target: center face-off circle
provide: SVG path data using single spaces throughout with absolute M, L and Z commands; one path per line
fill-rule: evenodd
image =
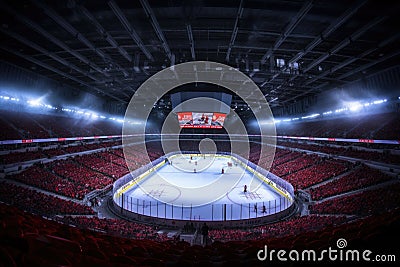
M 145 129 L 146 123 L 153 106 L 160 98 L 171 90 L 184 84 L 199 82 L 212 84 L 226 88 L 243 99 L 254 114 L 260 128 L 261 140 L 260 158 L 270 158 L 269 162 L 265 162 L 264 168 L 269 169 L 272 163 L 276 142 L 276 131 L 271 110 L 262 92 L 250 78 L 241 72 L 229 66 L 220 63 L 204 61 L 194 61 L 176 65 L 158 72 L 142 84 L 134 94 L 127 108 L 124 120 L 123 131 L 123 148 L 127 166 L 131 172 L 138 168 L 128 157 L 140 151 L 149 164 L 151 161 L 146 151 Z M 236 113 L 233 120 L 225 120 L 224 127 L 228 134 L 231 141 L 231 152 L 239 155 L 248 161 L 250 154 L 250 148 L 247 131 L 239 117 Z M 233 189 L 242 176 L 243 172 L 227 182 L 222 183 L 217 180 L 210 184 L 193 188 L 182 188 L 182 190 L 189 190 L 192 195 L 202 194 L 203 198 L 194 201 L 193 206 L 207 204 L 220 198 Z M 174 150 L 179 153 L 179 135 L 181 130 L 176 120 L 170 113 L 164 123 L 162 129 L 162 135 L 161 139 L 164 153 Z M 248 185 L 249 190 L 254 191 L 263 183 L 255 177 Z M 193 98 L 187 101 L 204 101 L 206 106 L 217 100 L 209 98 Z M 203 145 L 201 141 L 199 149 L 204 150 L 212 149 L 209 140 L 205 140 Z M 163 183 L 168 184 L 168 181 L 164 179 Z M 137 144 L 135 146 L 129 145 L 133 143 Z M 154 198 L 158 200 L 156 194 Z

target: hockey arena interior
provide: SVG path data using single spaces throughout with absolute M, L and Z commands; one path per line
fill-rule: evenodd
M 398 244 L 400 221 L 400 38 L 398 27 L 399 3 L 367 0 L 332 1 L 328 0 L 140 1 L 92 1 L 1 0 L 0 43 L 0 266 L 226 266 L 307 265 L 319 260 L 336 265 L 344 263 L 367 265 L 380 261 L 390 266 L 400 259 Z M 234 90 L 226 85 L 239 86 Z

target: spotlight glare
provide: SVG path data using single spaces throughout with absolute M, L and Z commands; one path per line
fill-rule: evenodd
M 38 100 L 28 100 L 27 103 L 31 106 L 36 107 L 42 105 L 40 101 L 40 99 L 36 99 Z
M 373 101 L 373 104 L 380 104 L 386 102 L 386 99 L 382 100 L 379 100 Z
M 316 114 L 313 114 L 306 116 L 301 117 L 301 119 L 305 119 L 314 118 L 320 116 L 320 114 L 318 113 L 314 113 Z
M 349 107 L 348 107 L 350 111 L 354 112 L 360 110 L 362 106 L 359 102 L 351 102 L 353 103 L 349 103 Z

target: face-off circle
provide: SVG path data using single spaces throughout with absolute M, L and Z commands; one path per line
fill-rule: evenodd
M 263 160 L 263 168 L 268 170 L 271 166 L 275 151 L 276 139 L 276 131 L 271 110 L 262 92 L 249 77 L 234 68 L 220 63 L 205 61 L 194 61 L 176 65 L 158 72 L 143 83 L 134 94 L 126 110 L 122 134 L 123 149 L 126 162 L 131 173 L 138 167 L 130 157 L 139 154 L 146 159 L 147 163 L 151 162 L 146 149 L 146 122 L 155 103 L 162 97 L 171 90 L 185 84 L 199 82 L 212 84 L 226 88 L 244 100 L 254 115 L 259 125 L 261 136 L 261 146 L 259 158 Z M 223 126 L 227 132 L 231 143 L 231 153 L 239 155 L 247 161 L 250 156 L 250 144 L 245 125 L 234 110 L 230 109 L 232 119 L 226 119 Z M 183 194 L 202 195 L 203 197 L 191 205 L 202 205 L 213 202 L 234 188 L 244 173 L 239 173 L 227 182 L 221 183 L 218 178 L 212 183 L 194 188 L 179 188 Z M 181 129 L 178 123 L 174 110 L 164 120 L 161 132 L 161 141 L 164 153 L 175 152 L 180 153 L 179 142 L 179 136 Z M 216 152 L 216 146 L 211 139 L 204 139 L 200 141 L 199 150 L 209 156 L 201 163 L 204 169 L 215 160 Z M 214 105 L 216 100 L 221 105 L 227 105 L 216 99 L 204 97 L 190 99 L 184 102 L 193 101 L 199 102 L 205 107 Z M 263 182 L 254 177 L 247 186 L 250 191 L 255 191 Z M 163 183 L 168 184 L 168 180 L 164 179 Z M 145 192 L 147 188 L 142 188 Z M 153 197 L 158 200 L 157 196 Z

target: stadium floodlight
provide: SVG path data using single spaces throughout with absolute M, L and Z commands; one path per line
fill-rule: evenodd
M 92 112 L 88 114 L 90 114 L 90 119 L 94 119 L 92 120 L 97 119 L 100 118 L 98 117 L 100 116 L 95 113 Z
M 102 115 L 100 117 L 101 119 L 105 119 L 106 117 Z
M 8 100 L 11 98 L 7 96 L 4 96 L 3 99 Z
M 314 118 L 320 116 L 320 114 L 319 113 L 315 113 L 313 114 L 301 117 L 301 119 L 305 119 Z
M 343 108 L 335 110 L 335 113 L 339 113 L 347 110 L 347 108 Z
M 27 102 L 29 105 L 34 107 L 41 106 L 42 104 L 40 99 L 35 99 L 37 100 L 28 100 Z
M 379 99 L 381 100 L 377 100 L 369 102 L 362 102 L 358 101 L 352 102 L 347 102 L 346 106 L 335 110 L 336 111 L 328 111 L 321 113 L 324 115 L 328 115 L 334 113 L 340 113 L 349 110 L 352 112 L 354 112 L 358 111 L 364 107 L 369 107 L 373 105 L 381 104 L 387 102 L 387 99 Z M 309 117 L 307 115 L 306 117 L 302 117 L 302 119 Z
M 349 102 L 349 107 L 348 107 L 350 111 L 355 112 L 361 109 L 362 107 L 362 105 L 358 102 L 351 102 L 350 104 Z
M 382 100 L 377 100 L 373 101 L 373 104 L 381 104 L 385 102 L 387 102 L 387 100 L 385 99 L 380 99 Z

